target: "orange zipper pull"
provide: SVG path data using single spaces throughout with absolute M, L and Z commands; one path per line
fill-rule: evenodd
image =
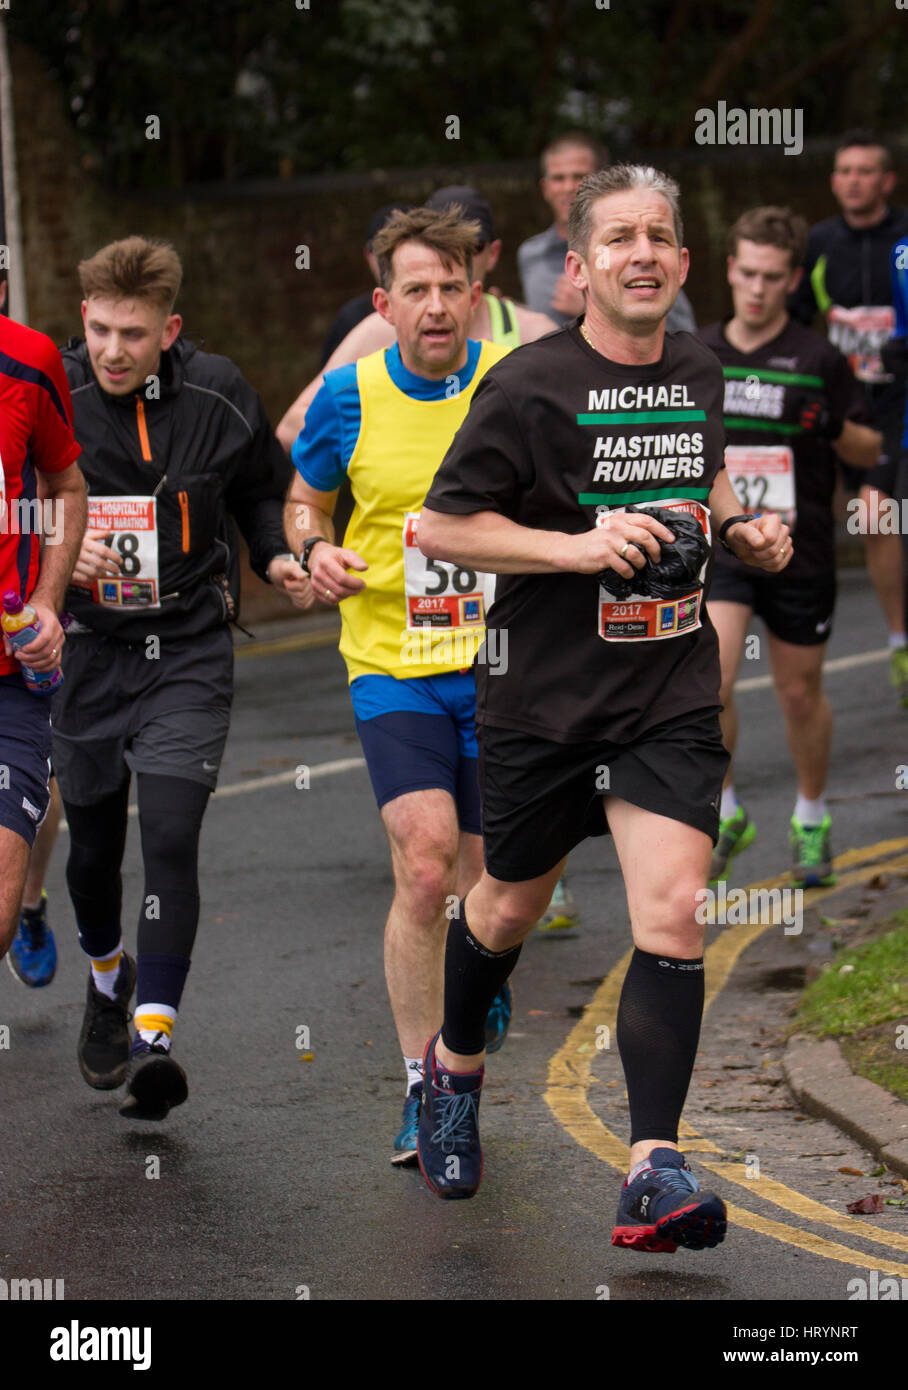
M 141 398 L 136 397 L 137 425 L 143 460 L 152 462 L 152 454 L 145 415 L 144 404 Z
M 188 553 L 190 548 L 189 500 L 187 491 L 179 491 L 178 498 L 182 516 L 182 549 L 183 553 Z

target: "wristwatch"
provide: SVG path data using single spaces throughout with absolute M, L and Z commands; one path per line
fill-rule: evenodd
M 738 514 L 727 519 L 721 526 L 718 533 L 718 538 L 724 549 L 730 554 L 734 554 L 732 549 L 725 539 L 726 532 L 735 524 L 749 522 L 756 519 L 755 514 Z
M 311 577 L 311 572 L 309 568 L 309 558 L 314 547 L 321 541 L 325 541 L 327 538 L 320 536 L 314 536 L 309 538 L 304 542 L 300 553 L 299 562 L 302 569 Z

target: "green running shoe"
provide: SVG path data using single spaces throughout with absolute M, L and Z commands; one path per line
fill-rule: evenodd
M 908 708 L 908 648 L 896 648 L 892 651 L 890 663 L 890 684 L 896 689 L 899 703 L 903 708 Z
M 743 806 L 739 803 L 732 815 L 721 820 L 719 838 L 714 849 L 709 872 L 709 882 L 713 883 L 724 877 L 729 860 L 751 845 L 755 837 L 756 831 L 755 825 L 748 816 Z
M 792 874 L 795 885 L 802 888 L 817 886 L 832 886 L 836 881 L 836 876 L 832 869 L 832 857 L 830 845 L 831 820 L 828 813 L 819 826 L 804 826 L 793 816 L 791 820 L 790 841 L 794 860 Z
M 546 932 L 561 930 L 570 930 L 580 923 L 580 910 L 567 884 L 566 875 L 562 875 L 556 885 L 549 905 L 537 924 L 536 930 Z

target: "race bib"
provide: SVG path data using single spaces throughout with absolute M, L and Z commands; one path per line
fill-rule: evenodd
M 694 631 L 701 626 L 700 616 L 703 596 L 702 587 L 674 599 L 658 599 L 634 594 L 617 602 L 601 584 L 598 611 L 598 635 L 606 641 L 646 641 L 666 639 Z M 642 509 L 657 507 L 683 512 L 695 517 L 710 542 L 709 509 L 697 501 L 688 499 L 672 499 L 664 501 L 634 504 Z M 597 525 L 606 525 L 610 512 L 597 515 Z M 698 578 L 702 586 L 708 561 L 705 561 Z
M 119 574 L 93 581 L 92 592 L 93 600 L 100 605 L 133 609 L 160 607 L 158 560 L 158 536 L 156 522 L 156 498 L 144 496 L 93 496 L 88 499 L 88 529 L 104 531 L 100 539 L 120 555 L 122 562 Z
M 796 518 L 794 459 L 792 449 L 786 445 L 768 446 L 726 446 L 725 455 L 726 468 L 731 484 L 745 512 L 771 510 L 778 513 L 784 523 L 793 529 Z
M 893 380 L 884 369 L 880 354 L 881 345 L 893 334 L 895 327 L 895 311 L 893 306 L 856 306 L 848 309 L 834 304 L 827 314 L 829 340 L 846 356 L 857 380 L 878 384 Z
M 450 562 L 427 559 L 418 548 L 417 535 L 418 513 L 407 513 L 403 530 L 403 544 L 406 610 L 408 631 L 427 628 L 450 629 L 481 626 L 485 623 L 487 611 L 494 599 L 495 576 L 457 566 Z

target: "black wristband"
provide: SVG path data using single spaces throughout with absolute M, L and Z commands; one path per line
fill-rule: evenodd
M 721 526 L 718 533 L 718 538 L 724 549 L 730 554 L 734 554 L 730 546 L 725 540 L 725 536 L 730 527 L 736 524 L 753 521 L 757 518 L 752 514 L 738 514 L 727 519 Z
M 327 539 L 321 536 L 309 537 L 304 543 L 300 553 L 299 562 L 301 567 L 307 575 L 312 576 L 309 567 L 309 557 L 314 546 L 321 541 L 325 541 Z

